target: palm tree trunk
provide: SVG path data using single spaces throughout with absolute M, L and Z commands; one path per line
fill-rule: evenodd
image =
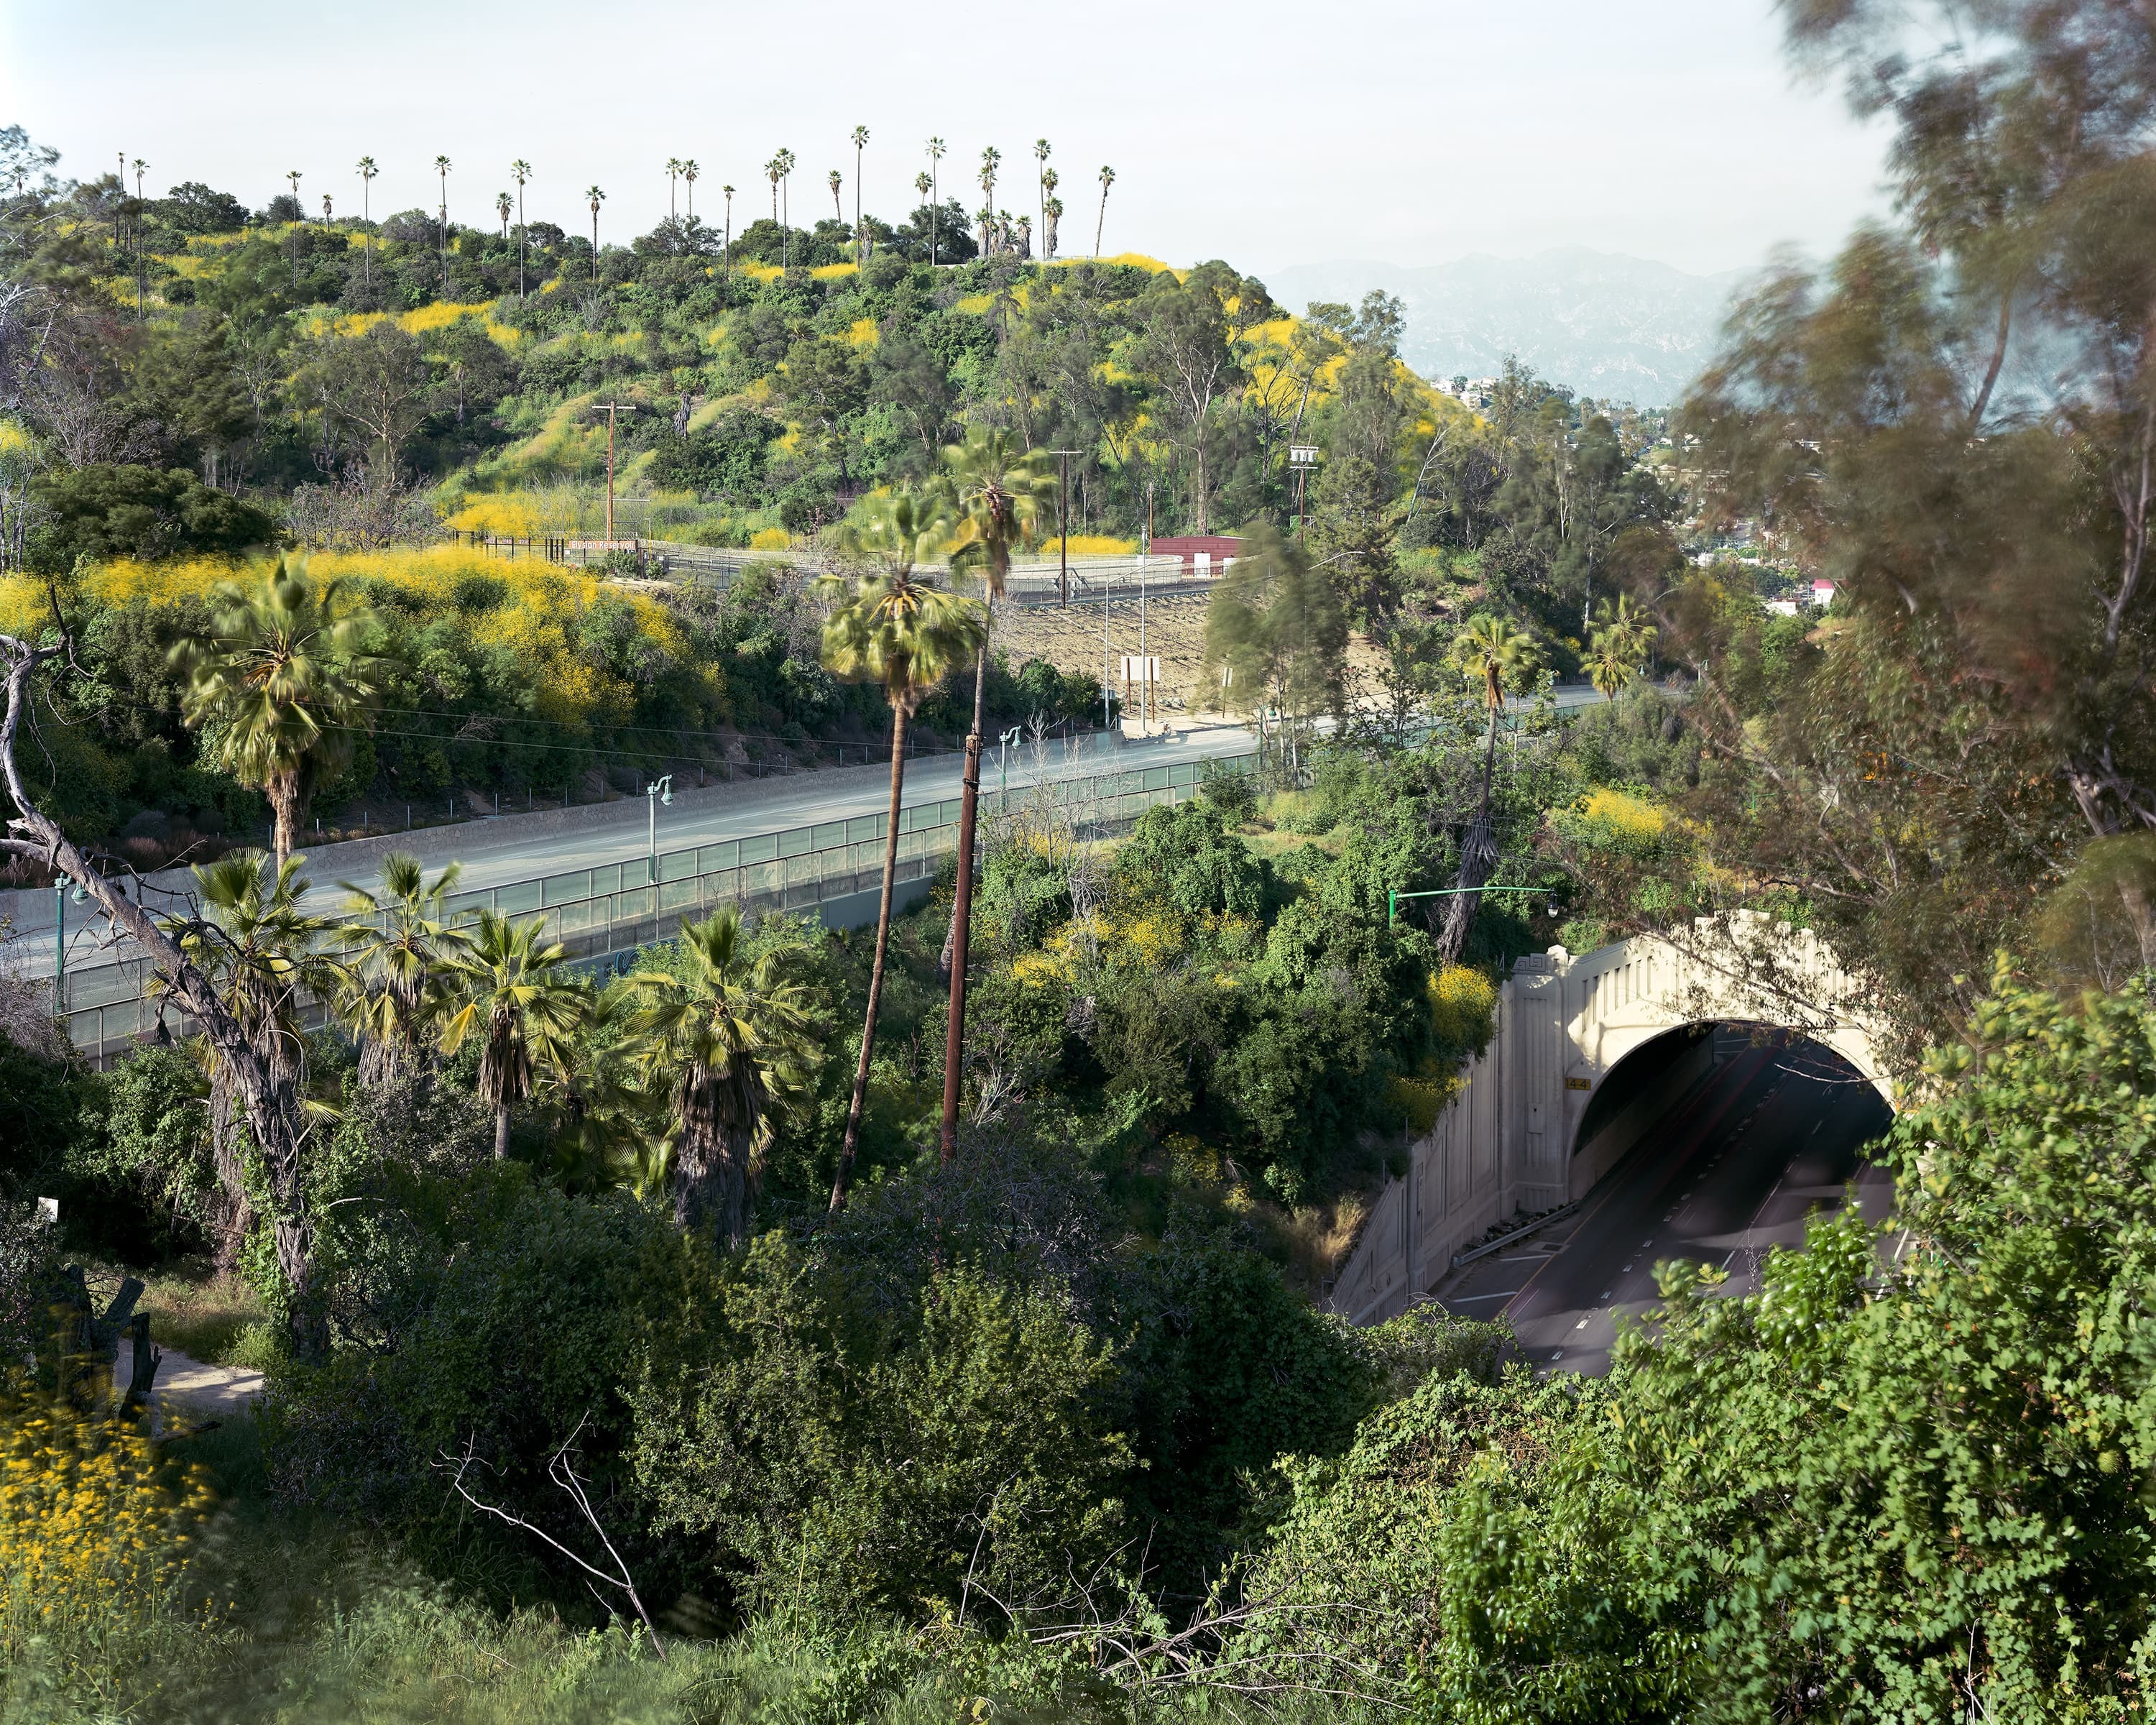
M 952 912 L 938 963 L 938 977 L 947 980 L 952 978 L 955 946 L 957 937 L 959 904 L 970 896 L 971 848 L 962 845 L 958 860 L 958 896 L 954 898 Z M 969 747 L 977 751 L 983 737 L 983 695 L 988 638 L 985 631 L 978 657 L 972 728 L 969 736 Z M 970 772 L 962 790 L 962 830 L 972 831 L 978 798 L 978 772 Z M 991 628 L 993 613 L 992 592 L 988 603 Z
M 978 715 L 974 729 L 968 737 L 964 773 L 959 839 L 959 860 L 952 924 L 944 962 L 951 978 L 947 1031 L 946 1069 L 939 1152 L 939 1161 L 946 1166 L 955 1159 L 957 1120 L 962 1086 L 973 850 L 983 737 Z
M 505 1100 L 495 1110 L 495 1122 L 494 1157 L 498 1161 L 506 1161 L 508 1154 L 511 1124 L 511 1108 Z
M 297 773 L 283 773 L 275 775 L 267 788 L 273 814 L 273 848 L 277 866 L 280 869 L 289 859 L 295 845 L 300 814 L 300 793 Z
M 1455 884 L 1459 891 L 1447 899 L 1436 942 L 1441 964 L 1458 963 L 1480 909 L 1481 889 L 1495 870 L 1496 851 L 1490 818 L 1498 707 L 1490 707 L 1481 798 L 1477 814 L 1462 834 L 1459 869 Z
M 860 1055 L 840 1157 L 829 1208 L 834 1213 L 844 1206 L 858 1143 L 885 971 L 900 829 L 907 714 L 903 706 L 895 705 L 891 782 L 886 839 L 877 931 Z

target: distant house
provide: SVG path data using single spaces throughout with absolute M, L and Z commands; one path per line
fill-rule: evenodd
M 1837 584 L 1830 579 L 1816 578 L 1810 584 L 1810 603 L 1816 607 L 1824 608 L 1830 605 L 1836 596 Z
M 1177 556 L 1184 562 L 1186 574 L 1199 575 L 1218 572 L 1240 553 L 1242 541 L 1238 537 L 1210 535 L 1160 537 L 1151 542 L 1150 554 L 1155 557 Z
M 1774 598 L 1765 601 L 1765 608 L 1772 614 L 1794 617 L 1799 614 L 1799 607 L 1797 600 L 1788 598 Z

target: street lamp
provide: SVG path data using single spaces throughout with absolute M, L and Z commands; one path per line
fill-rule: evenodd
M 1398 904 L 1402 901 L 1430 896 L 1456 896 L 1496 892 L 1506 892 L 1531 895 L 1548 890 L 1521 886 L 1485 886 L 1474 887 L 1407 891 L 1389 891 L 1389 927 L 1395 921 Z M 1547 905 L 1548 913 L 1553 917 L 1559 913 L 1560 906 L 1553 896 Z
M 1013 726 L 1001 732 L 999 739 L 999 809 L 1003 808 L 1007 798 L 1007 761 L 1009 750 L 1019 741 L 1021 733 L 1019 726 Z
M 67 952 L 66 906 L 69 897 L 78 905 L 88 900 L 87 891 L 80 883 L 67 875 L 56 875 L 54 884 L 56 916 L 56 957 L 54 1011 L 57 1015 L 66 1012 L 65 968 Z
M 646 789 L 648 811 L 648 884 L 656 885 L 658 881 L 655 845 L 655 809 L 662 803 L 670 806 L 672 800 L 670 788 L 671 773 L 653 782 Z

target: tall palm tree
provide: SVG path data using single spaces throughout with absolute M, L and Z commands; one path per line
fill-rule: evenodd
M 995 249 L 994 189 L 1001 158 L 999 151 L 991 146 L 983 150 L 979 180 L 984 196 L 983 205 L 980 213 L 983 224 L 982 251 L 984 256 Z
M 834 223 L 843 223 L 843 208 L 841 196 L 842 176 L 839 170 L 834 168 L 828 174 L 828 182 L 834 198 Z
M 880 571 L 853 582 L 832 575 L 822 585 L 834 607 L 824 631 L 822 655 L 826 667 L 843 680 L 882 683 L 893 716 L 891 769 L 883 875 L 876 937 L 860 1056 L 830 1207 L 844 1207 L 858 1142 L 885 969 L 898 845 L 907 723 L 921 701 L 954 667 L 976 655 L 985 635 L 985 611 L 976 603 L 933 588 L 916 578 L 915 563 L 940 537 L 943 527 L 932 503 L 900 493 L 875 499 L 839 536 L 842 551 L 874 558 Z
M 495 203 L 500 221 L 501 236 L 506 241 L 508 237 L 510 217 L 513 208 L 513 202 L 510 193 L 504 191 L 498 193 Z
M 526 256 L 527 234 L 524 208 L 524 192 L 526 182 L 534 172 L 530 163 L 520 158 L 511 163 L 511 171 L 517 188 L 517 216 L 519 249 L 519 297 L 526 296 Z
M 723 264 L 724 279 L 730 284 L 731 274 L 731 205 L 736 189 L 732 184 L 724 184 L 721 188 L 725 201 L 724 231 L 722 239 Z
M 1046 182 L 1047 162 L 1053 148 L 1045 137 L 1036 139 L 1033 151 L 1037 164 L 1036 172 L 1040 230 L 1045 237 L 1046 228 L 1046 205 L 1050 188 Z
M 865 234 L 862 213 L 862 190 L 861 179 L 863 151 L 870 137 L 869 128 L 857 125 L 850 136 L 856 152 L 856 185 L 855 261 L 857 269 L 865 267 Z
M 699 164 L 692 158 L 683 160 L 680 168 L 685 188 L 687 217 L 692 227 L 695 222 L 694 208 L 694 187 L 700 173 Z
M 595 284 L 598 279 L 598 218 L 600 208 L 607 195 L 601 187 L 594 184 L 587 188 L 585 195 L 588 203 L 592 223 L 592 250 L 591 278 Z
M 789 148 L 781 147 L 775 159 L 780 178 L 782 251 L 782 269 L 790 269 L 790 175 L 798 161 Z
M 1112 167 L 1104 165 L 1100 171 L 1099 178 L 1101 187 L 1100 211 L 1096 223 L 1096 234 L 1093 257 L 1096 261 L 1099 256 L 1105 220 L 1105 206 L 1109 190 L 1116 177 Z
M 1605 599 L 1597 608 L 1598 626 L 1592 631 L 1587 663 L 1591 683 L 1610 701 L 1644 664 L 1659 633 L 1633 605 L 1629 596 L 1620 595 L 1614 603 Z
M 762 167 L 770 183 L 772 201 L 772 219 L 776 226 L 779 222 L 778 187 L 783 171 L 778 156 L 775 154 Z
M 453 967 L 467 954 L 470 942 L 444 907 L 461 875 L 461 865 L 452 861 L 429 881 L 418 858 L 394 851 L 383 859 L 379 894 L 345 881 L 346 921 L 338 927 L 331 944 L 346 958 L 346 970 L 339 997 L 340 1013 L 358 1044 L 360 1082 L 376 1087 L 419 1068 L 432 1027 L 446 1012 Z
M 631 976 L 627 986 L 646 1003 L 629 1024 L 641 1081 L 666 1093 L 673 1125 L 673 1198 L 676 1220 L 685 1230 L 711 1233 L 722 1250 L 737 1247 L 744 1237 L 766 1151 L 779 1120 L 805 1101 L 818 1052 L 803 988 L 783 980 L 770 954 L 752 960 L 747 952 L 739 909 L 726 906 L 702 922 L 683 922 L 680 942 L 686 976 L 646 973 Z
M 927 142 L 927 151 L 930 162 L 931 260 L 932 267 L 940 262 L 940 253 L 937 244 L 937 201 L 940 198 L 940 161 L 947 150 L 945 142 L 938 136 L 932 136 Z
M 670 182 L 670 221 L 675 219 L 677 214 L 675 195 L 679 175 L 683 166 L 679 157 L 669 157 L 664 168 Z
M 449 251 L 447 234 L 446 195 L 446 175 L 452 168 L 452 163 L 446 155 L 438 155 L 434 164 L 439 177 L 440 196 L 439 212 L 439 224 L 442 275 L 445 297 L 449 278 Z
M 299 201 L 299 184 L 302 176 L 301 171 L 290 170 L 285 176 L 290 183 L 293 208 L 293 219 L 290 231 L 290 264 L 294 289 L 298 286 L 297 240 L 300 228 L 304 224 L 304 210 Z
M 1488 716 L 1485 762 L 1478 811 L 1462 836 L 1455 893 L 1445 898 L 1437 943 L 1443 963 L 1459 961 L 1479 908 L 1480 889 L 1486 883 L 1498 860 L 1491 818 L 1496 736 L 1507 689 L 1522 684 L 1540 666 L 1540 651 L 1532 637 L 1515 628 L 1508 619 L 1485 614 L 1473 619 L 1454 640 L 1449 656 L 1470 682 L 1481 683 Z
M 280 868 L 288 860 L 313 789 L 350 759 L 356 734 L 370 726 L 381 662 L 362 650 L 373 614 L 341 606 L 342 582 L 333 581 L 318 589 L 308 578 L 304 558 L 281 557 L 273 572 L 254 583 L 221 583 L 209 594 L 209 632 L 176 643 L 171 660 L 188 679 L 182 697 L 182 716 L 190 728 L 208 728 L 207 755 L 213 763 L 265 793 L 273 809 L 275 854 Z
M 544 914 L 517 922 L 491 911 L 482 911 L 468 944 L 455 962 L 454 976 L 465 998 L 444 1024 L 440 1046 L 452 1055 L 475 1029 L 483 1038 L 478 1076 L 479 1095 L 495 1111 L 495 1158 L 507 1156 L 511 1110 L 531 1096 L 539 1069 L 562 1065 L 583 1014 L 583 992 L 567 979 L 566 947 L 547 938 Z
M 357 171 L 362 182 L 362 223 L 363 241 L 362 267 L 363 285 L 371 284 L 371 181 L 378 175 L 379 171 L 374 158 L 368 154 L 358 159 Z
M 992 627 L 994 607 L 1004 598 L 1014 547 L 1031 536 L 1055 495 L 1055 477 L 1050 457 L 1039 450 L 1027 450 L 1006 430 L 975 429 L 962 444 L 945 448 L 938 481 L 957 530 L 952 547 L 952 569 L 980 575 L 988 593 L 988 624 Z M 974 693 L 973 733 L 981 734 L 987 635 L 985 628 Z
M 914 183 L 917 196 L 922 205 L 928 207 L 931 218 L 932 236 L 934 228 L 935 213 L 931 200 L 933 184 L 932 177 L 924 171 L 916 175 Z M 932 263 L 933 254 L 933 245 L 932 239 Z
M 1044 172 L 1041 181 L 1044 196 L 1041 257 L 1044 263 L 1052 259 L 1057 249 L 1057 228 L 1065 207 L 1055 193 L 1060 183 L 1060 174 L 1051 167 Z
M 277 1148 L 257 1142 L 269 1194 L 272 1237 L 280 1276 L 292 1303 L 293 1341 L 303 1358 L 318 1352 L 326 1337 L 318 1304 L 311 1297 L 313 1230 L 307 1207 L 303 1150 L 308 1117 L 322 1111 L 305 1097 L 308 1050 L 302 1010 L 305 995 L 329 998 L 338 989 L 341 968 L 319 948 L 326 923 L 302 904 L 309 888 L 297 859 L 281 860 L 272 870 L 262 852 L 242 850 L 192 870 L 201 914 L 165 920 L 183 954 L 203 973 L 268 1079 L 272 1109 L 289 1127 Z M 205 1037 L 198 1051 L 208 1078 L 213 1158 L 228 1219 L 237 1227 L 249 1209 L 236 1073 Z

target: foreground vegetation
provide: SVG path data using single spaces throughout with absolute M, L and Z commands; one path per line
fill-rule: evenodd
M 364 238 L 352 325 L 349 235 L 284 232 L 181 251 L 102 187 L 17 183 L 2 285 L 51 324 L 0 323 L 8 389 L 7 852 L 63 871 L 142 949 L 186 1040 L 85 1071 L 20 984 L 0 994 L 0 1286 L 18 1379 L 0 1417 L 0 1658 L 23 1717 L 1410 1717 L 1449 1722 L 2141 1718 L 2152 1673 L 2151 1127 L 2156 735 L 2146 691 L 2155 260 L 2147 31 L 2102 6 L 1983 13 L 1941 56 L 1879 57 L 1910 25 L 1862 3 L 1791 7 L 1794 39 L 1892 111 L 1904 227 L 1868 229 L 1830 270 L 1767 281 L 1654 459 L 1656 427 L 1512 377 L 1486 418 L 1455 418 L 1401 374 L 1386 302 L 1287 321 L 1233 270 L 938 266 L 892 243 L 864 269 L 752 270 L 680 243 L 555 258 L 510 302 L 504 243 Z M 815 696 L 890 748 L 896 803 L 913 723 L 983 728 L 992 619 L 921 567 L 947 550 L 988 587 L 1042 524 L 1048 446 L 1085 449 L 1077 524 L 1127 536 L 1149 485 L 1178 526 L 1245 530 L 1208 617 L 1209 669 L 1263 737 L 1263 768 L 1092 843 L 1039 799 L 988 832 L 972 907 L 883 915 L 872 935 L 711 916 L 602 983 L 572 973 L 539 921 L 445 916 L 446 877 L 399 861 L 333 939 L 303 855 L 309 800 L 354 776 L 524 740 L 572 773 L 636 723 L 712 728 Z M 1662 1301 L 1598 1381 L 1535 1375 L 1497 1329 L 1421 1312 L 1356 1332 L 1311 1301 L 1369 1189 L 1450 1091 L 1512 958 L 1741 909 L 1813 927 L 1865 987 L 1902 1091 L 1892 1225 L 1826 1216 L 1738 1298 L 1695 1261 L 1658 1266 Z M 829 534 L 843 575 L 696 601 L 527 581 L 405 542 L 415 480 L 474 510 L 591 455 L 574 395 L 625 384 L 649 392 L 647 470 L 689 462 L 696 530 Z M 209 1346 L 268 1369 L 259 1420 L 162 1440 L 105 1416 L 42 1317 L 58 1252 L 187 1274 L 152 1295 Z M 170 915 L 124 891 L 110 845 L 136 785 L 186 773 L 190 809 L 259 794 L 275 845 L 209 862 Z M 1716 529 L 1743 521 L 1788 565 L 1841 583 L 1825 616 L 1770 614 L 1762 574 L 1713 555 Z M 1306 533 L 1287 535 L 1277 449 L 1308 410 L 1327 463 Z M 1503 705 L 1577 668 L 1613 697 L 1563 731 Z M 1230 388 L 1199 400 L 1171 388 L 1176 342 L 1218 357 Z M 320 562 L 201 562 L 282 534 Z M 410 387 L 374 424 L 349 408 L 367 377 Z M 1383 647 L 1383 675 L 1347 685 L 1348 631 Z M 392 696 L 458 729 L 396 738 Z M 234 430 L 185 430 L 222 375 Z M 1396 888 L 1473 891 L 1389 914 Z M 59 1191 L 58 1236 L 27 1206 Z

